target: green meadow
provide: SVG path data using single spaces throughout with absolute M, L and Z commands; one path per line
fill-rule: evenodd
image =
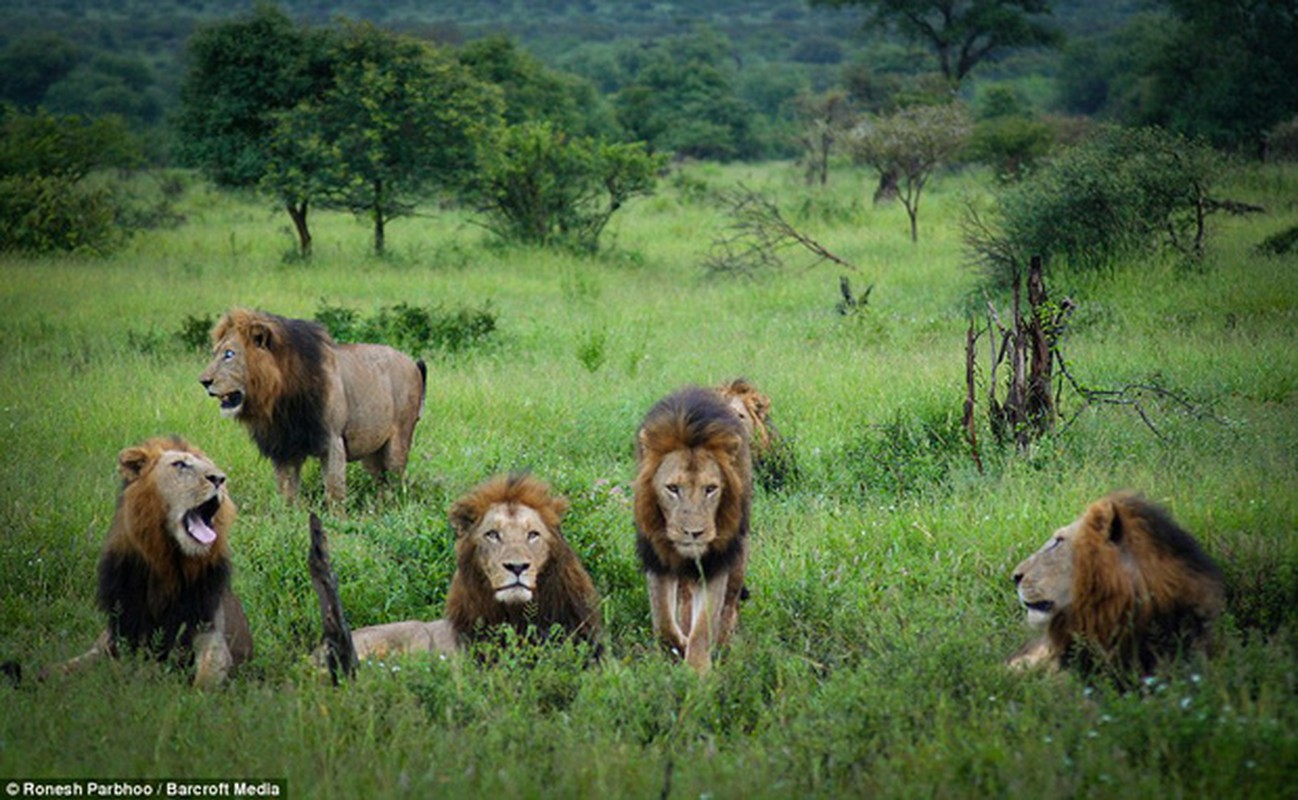
M 1213 216 L 1207 254 L 1198 264 L 1155 253 L 1094 274 L 1049 274 L 1049 293 L 1077 304 L 1061 346 L 1074 377 L 1093 389 L 1157 384 L 1185 401 L 1088 405 L 1065 387 L 1060 430 L 1023 453 L 996 446 L 987 425 L 989 336 L 979 339 L 980 472 L 961 433 L 966 329 L 993 301 L 1005 316 L 1009 298 L 985 293 L 960 244 L 964 203 L 986 203 L 990 179 L 978 172 L 938 176 L 921 206 L 916 245 L 901 206 L 872 207 L 870 176 L 842 168 L 825 191 L 804 187 L 794 165 L 687 166 L 615 216 L 597 257 L 498 246 L 466 213 L 431 206 L 389 227 L 387 257 L 369 256 L 369 228 L 346 214 L 314 214 L 315 257 L 295 260 L 287 216 L 260 199 L 215 192 L 187 174 L 182 226 L 139 234 L 109 259 L 0 257 L 0 659 L 22 663 L 22 685 L 0 690 L 0 776 L 38 778 L 269 778 L 285 780 L 290 797 L 1151 797 L 1287 797 L 1298 780 L 1298 257 L 1258 255 L 1255 244 L 1298 220 L 1298 169 L 1237 166 L 1219 194 L 1266 208 L 1266 214 Z M 428 398 L 404 484 L 385 490 L 352 464 L 345 506 L 326 509 L 317 464 L 305 469 L 303 501 L 286 505 L 244 428 L 224 418 L 196 381 L 209 356 L 177 333 L 236 304 L 304 318 L 338 305 L 368 315 L 400 303 L 444 311 L 489 308 L 497 323 L 490 337 L 456 352 L 428 350 Z M 799 471 L 782 489 L 755 493 L 749 590 L 736 639 L 702 681 L 654 645 L 629 504 L 635 427 L 651 404 L 672 389 L 743 375 L 766 392 Z M 440 617 L 453 566 L 448 505 L 492 473 L 529 468 L 573 502 L 563 528 L 602 594 L 606 657 L 593 667 L 567 647 L 506 651 L 494 663 L 414 657 L 363 665 L 357 679 L 334 689 L 309 659 L 321 629 L 306 565 L 308 509 L 322 511 L 351 624 Z M 1011 568 L 1103 493 L 1137 488 L 1167 507 L 1222 566 L 1229 600 L 1213 657 L 1190 660 L 1128 692 L 1072 675 L 1010 674 L 1003 662 L 1029 635 L 1010 577 Z M 117 451 L 158 433 L 182 433 L 226 470 L 240 514 L 232 532 L 235 584 L 254 630 L 256 658 L 218 691 L 194 691 L 184 671 L 129 659 L 38 682 L 37 669 L 87 650 L 104 623 L 94 607 L 96 559 L 115 507 Z M 791 249 L 783 267 L 752 279 L 708 278 L 700 264 L 729 220 L 711 196 L 741 183 L 776 200 L 790 222 L 860 269 L 854 274 Z M 857 315 L 837 313 L 839 275 L 873 291 Z

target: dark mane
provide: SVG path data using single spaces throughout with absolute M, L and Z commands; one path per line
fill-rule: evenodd
M 323 326 L 311 321 L 286 318 L 271 314 L 258 312 L 270 325 L 274 333 L 266 348 L 283 373 L 283 392 L 276 398 L 257 398 L 270 406 L 261 414 L 251 414 L 251 434 L 261 453 L 275 463 L 300 463 L 310 456 L 320 456 L 328 449 L 328 433 L 324 418 L 326 395 L 325 356 L 333 341 Z
M 227 557 L 216 560 L 192 580 L 182 580 L 174 594 L 165 594 L 155 579 L 155 573 L 141 556 L 135 552 L 109 549 L 102 554 L 99 565 L 98 607 L 107 614 L 110 634 L 115 646 L 123 645 L 130 650 L 140 650 L 159 660 L 166 658 L 174 652 L 190 650 L 194 635 L 212 623 L 225 592 L 229 590 L 231 566 Z M 174 553 L 177 574 L 183 574 L 179 563 L 184 557 L 177 548 Z

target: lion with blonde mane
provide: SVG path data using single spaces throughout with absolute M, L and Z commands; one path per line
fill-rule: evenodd
M 346 462 L 360 460 L 377 479 L 404 473 L 416 424 L 423 410 L 426 379 L 426 364 L 382 344 L 337 344 L 320 324 L 243 309 L 232 309 L 219 320 L 212 332 L 213 358 L 198 380 L 209 394 L 219 400 L 222 416 L 238 420 L 248 428 L 261 453 L 273 463 L 280 492 L 290 500 L 299 492 L 301 467 L 308 457 L 320 458 L 327 497 L 334 502 L 345 497 Z
M 742 377 L 732 379 L 717 386 L 715 390 L 740 420 L 749 436 L 752 465 L 755 478 L 768 491 L 778 491 L 799 477 L 799 470 L 793 450 L 777 429 L 772 418 L 772 404 L 770 398 L 747 379 Z
M 715 391 L 690 387 L 660 400 L 647 414 L 637 434 L 634 512 L 637 531 L 637 550 L 647 581 L 650 607 L 655 635 L 701 675 L 710 669 L 713 649 L 728 642 L 738 619 L 738 605 L 744 593 L 752 487 L 749 437 L 739 418 Z
M 548 485 L 525 472 L 491 478 L 458 500 L 448 514 L 455 532 L 457 565 L 446 601 L 446 617 L 430 622 L 414 620 L 368 626 L 351 631 L 351 641 L 358 659 L 427 650 L 449 655 L 510 627 L 522 640 L 541 641 L 557 634 L 587 643 L 595 657 L 599 657 L 601 624 L 599 598 L 591 578 L 561 532 L 560 523 L 569 506 L 567 499 L 552 494 Z M 326 609 L 326 645 L 336 651 L 340 649 L 329 642 L 331 623 Z M 341 609 L 335 597 L 321 604 Z
M 90 651 L 55 668 L 66 672 L 104 656 L 116 657 L 124 650 L 143 652 L 161 661 L 175 657 L 196 664 L 194 684 L 203 688 L 222 682 L 230 669 L 252 658 L 252 638 L 242 606 L 230 587 L 231 567 L 227 534 L 236 513 L 228 494 L 225 475 L 199 450 L 178 437 L 159 437 L 120 451 L 117 466 L 123 481 L 116 510 L 99 563 L 98 606 L 107 616 L 107 628 Z
M 1136 494 L 1121 491 L 1094 502 L 1078 520 L 1060 529 L 1036 552 L 1016 567 L 1012 575 L 1030 624 L 1043 629 L 1043 635 L 1023 648 L 1009 662 L 1012 667 L 1075 668 L 1085 673 L 1101 667 L 1117 674 L 1151 674 L 1161 662 L 1204 644 L 1224 605 L 1224 590 L 1220 569 L 1166 511 Z

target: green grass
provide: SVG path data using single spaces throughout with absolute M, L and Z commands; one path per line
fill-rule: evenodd
M 184 227 L 142 234 L 112 259 L 0 259 L 0 530 L 0 659 L 18 659 L 28 672 L 86 649 L 103 623 L 92 606 L 97 552 L 114 509 L 116 451 L 150 435 L 177 431 L 203 447 L 227 472 L 241 512 L 233 533 L 236 581 L 255 632 L 257 658 L 222 690 L 199 694 L 180 672 L 128 661 L 7 691 L 0 721 L 0 777 L 285 777 L 291 796 L 798 796 L 1283 796 L 1298 776 L 1298 339 L 1298 256 L 1259 257 L 1252 246 L 1293 221 L 1298 171 L 1254 167 L 1233 175 L 1225 193 L 1272 209 L 1266 216 L 1215 219 L 1215 237 L 1201 266 L 1153 256 L 1100 275 L 1050 277 L 1051 292 L 1079 304 L 1063 348 L 1077 377 L 1099 388 L 1155 379 L 1212 412 L 1210 420 L 1151 405 L 1160 439 L 1130 409 L 1063 402 L 1074 424 L 1022 455 L 995 450 L 983 429 L 985 473 L 976 471 L 958 434 L 968 309 L 984 307 L 975 275 L 963 267 L 958 221 L 965 200 L 986 190 L 980 174 L 939 177 L 920 210 L 920 243 L 910 244 L 904 210 L 869 206 L 870 178 L 843 169 L 824 194 L 804 189 L 793 166 L 699 166 L 616 216 L 598 259 L 500 247 L 457 211 L 392 224 L 389 258 L 368 256 L 367 228 L 346 215 L 315 215 L 316 258 L 296 262 L 286 219 L 264 204 L 192 185 L 183 203 Z M 404 486 L 384 494 L 353 465 L 346 508 L 327 514 L 344 601 L 354 625 L 440 615 L 452 568 L 448 505 L 467 488 L 497 471 L 529 467 L 573 500 L 565 529 L 604 597 L 607 659 L 590 669 L 564 649 L 506 656 L 492 666 L 414 658 L 366 666 L 355 683 L 333 690 L 307 659 L 319 636 L 318 607 L 306 574 L 307 508 L 322 505 L 319 469 L 307 467 L 305 506 L 287 507 L 244 430 L 220 417 L 196 381 L 208 356 L 179 342 L 185 320 L 247 304 L 295 317 L 342 305 L 366 317 L 399 303 L 428 308 L 491 308 L 499 327 L 487 343 L 456 354 L 429 351 L 429 397 Z M 634 427 L 654 400 L 684 383 L 711 383 L 744 374 L 768 393 L 802 472 L 793 487 L 755 497 L 750 590 L 737 639 L 703 682 L 654 647 L 628 501 Z M 1166 504 L 1222 565 L 1230 593 L 1220 650 L 1128 695 L 1072 676 L 1010 675 L 1002 662 L 1028 635 L 1008 577 L 1013 565 L 1100 494 L 1130 486 Z M 795 224 L 862 269 L 852 284 L 876 287 L 857 319 L 836 314 L 839 271 L 790 252 L 786 269 L 756 281 L 706 280 L 700 263 L 726 217 L 701 197 L 738 182 L 772 193 Z

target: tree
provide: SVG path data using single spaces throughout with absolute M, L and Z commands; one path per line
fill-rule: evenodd
M 1041 22 L 1040 17 L 1050 13 L 1049 0 L 810 0 L 810 5 L 836 7 L 861 6 L 870 11 L 867 24 L 883 30 L 894 30 L 906 37 L 926 44 L 936 52 L 942 74 L 953 84 L 959 84 L 981 62 L 1008 49 L 1057 44 L 1060 34 Z
M 41 104 L 48 89 L 69 74 L 80 60 L 78 48 L 59 34 L 48 33 L 13 40 L 0 54 L 0 101 L 10 102 L 23 109 L 30 110 Z
M 657 172 L 665 166 L 666 156 L 647 154 L 642 143 L 610 144 L 587 137 L 572 137 L 547 122 L 532 122 L 503 128 L 481 145 L 480 168 L 472 193 L 480 211 L 486 216 L 486 226 L 503 239 L 544 246 L 559 245 L 582 251 L 595 251 L 601 233 L 611 216 L 631 198 L 653 192 Z
M 959 104 L 950 104 L 941 106 L 918 106 L 901 110 L 885 118 L 867 119 L 853 129 L 848 145 L 856 159 L 873 167 L 880 175 L 895 174 L 899 180 L 899 196 L 908 212 L 912 242 L 917 242 L 917 214 L 923 191 L 934 171 L 961 150 L 969 138 L 972 128 L 968 113 Z
M 267 175 L 272 156 L 281 170 L 291 154 L 271 136 L 287 111 L 321 94 L 333 79 L 329 60 L 330 32 L 300 29 L 280 9 L 260 4 L 249 15 L 201 29 L 189 41 L 187 53 L 189 63 L 181 85 L 181 108 L 176 120 L 181 161 L 199 168 L 220 187 L 251 187 L 259 185 Z M 276 192 L 278 186 L 273 180 L 265 185 L 279 197 L 293 221 L 303 254 L 310 252 L 311 240 L 307 219 L 309 195 L 302 195 L 303 183 L 299 182 L 283 193 Z
M 823 187 L 827 184 L 829 159 L 838 142 L 850 127 L 851 107 L 846 94 L 840 90 L 832 90 L 821 95 L 801 94 L 795 98 L 795 110 L 800 123 L 798 143 L 801 147 L 806 168 L 805 178 L 808 184 L 817 183 Z
M 390 34 L 368 23 L 346 24 L 332 57 L 334 81 L 318 100 L 308 100 L 282 117 L 274 135 L 275 146 L 294 154 L 294 163 L 316 165 L 320 171 L 307 183 L 296 183 L 297 188 L 315 186 L 324 189 L 323 203 L 369 218 L 373 225 L 375 253 L 385 252 L 385 225 L 394 218 L 410 214 L 421 195 L 432 188 L 456 188 L 467 184 L 475 167 L 476 144 L 501 122 L 499 92 L 474 78 L 469 70 L 445 52 L 413 39 Z

